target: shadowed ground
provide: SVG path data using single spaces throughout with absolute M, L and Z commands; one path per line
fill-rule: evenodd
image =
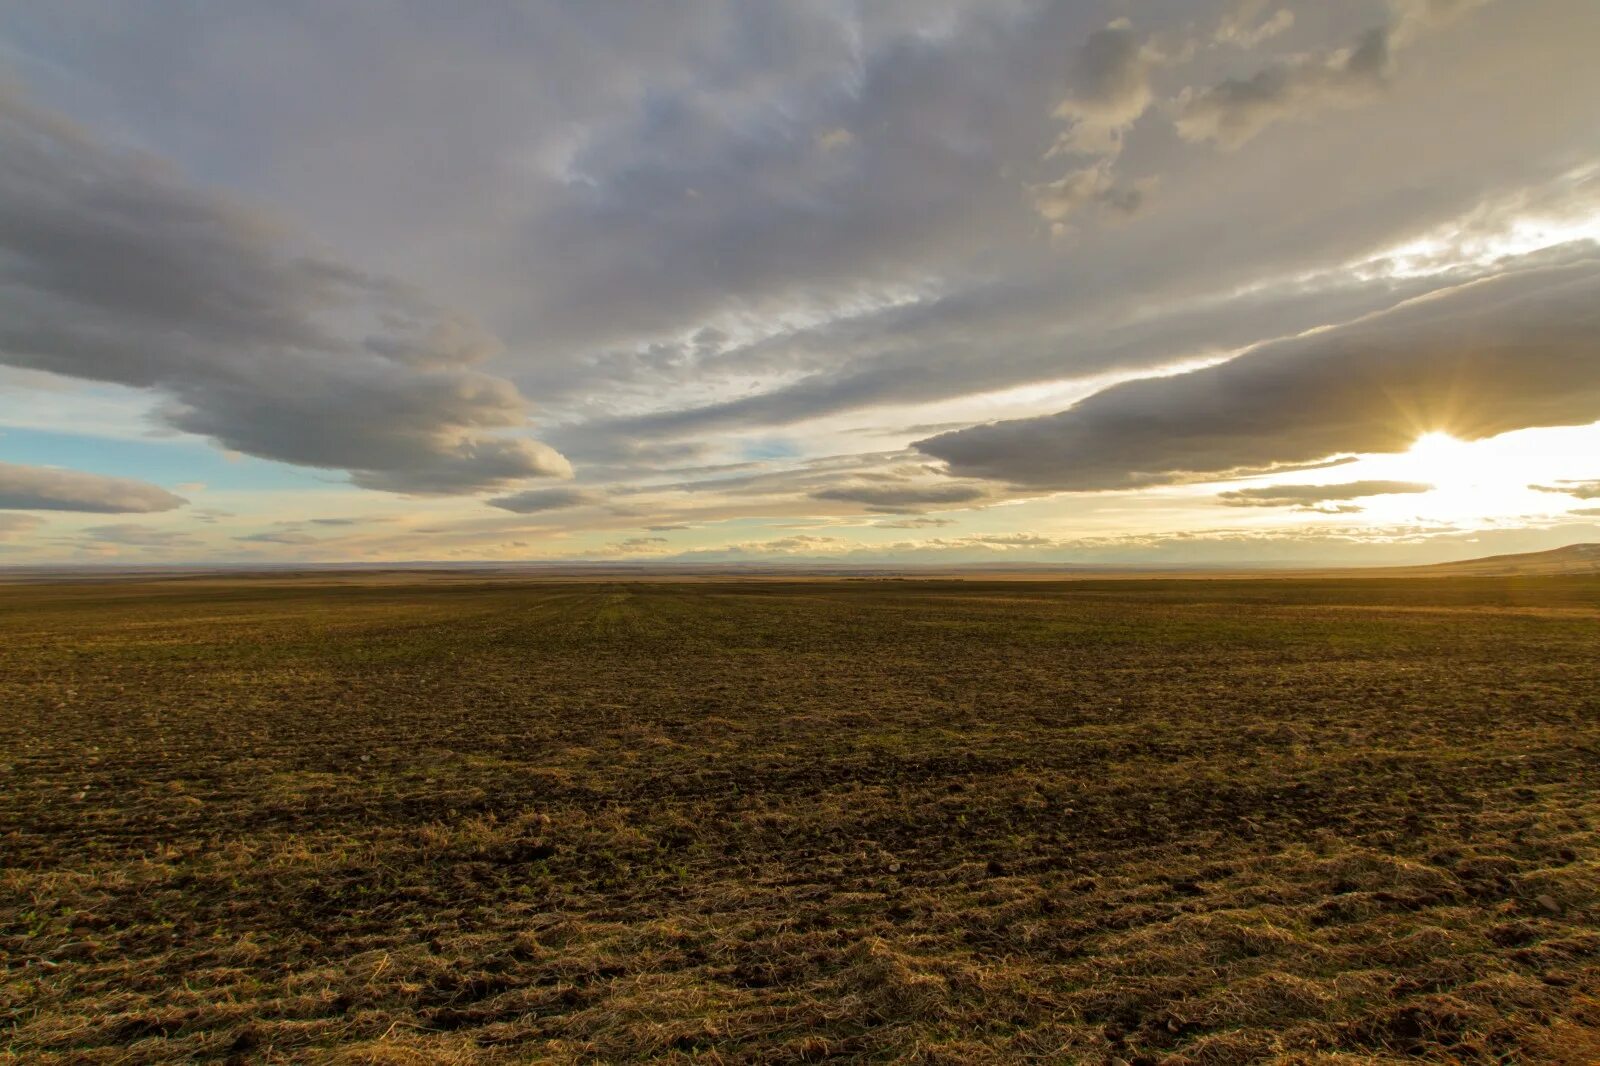
M 1600 1062 L 1600 578 L 1015 583 L 904 581 L 562 583 L 414 576 L 396 578 L 206 579 L 0 587 L 0 1060 L 11 1062 L 752 1062 Z

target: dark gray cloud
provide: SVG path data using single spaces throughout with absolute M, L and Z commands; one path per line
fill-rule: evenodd
M 261 543 L 300 546 L 318 543 L 320 539 L 305 533 L 289 530 L 267 531 L 233 537 L 234 540 L 247 543 Z
M 187 500 L 155 485 L 131 479 L 105 476 L 51 467 L 39 467 L 0 462 L 0 510 L 43 510 L 97 513 L 147 513 L 167 511 L 183 506 Z
M 1221 305 L 1210 301 L 1153 318 L 1129 308 L 1086 320 L 1071 315 L 1046 290 L 1031 287 L 985 290 L 804 330 L 729 355 L 736 362 L 777 373 L 785 366 L 815 366 L 815 371 L 790 383 L 737 399 L 629 416 L 595 418 L 580 427 L 553 432 L 564 452 L 576 457 L 611 454 L 604 441 L 668 439 L 667 448 L 684 442 L 671 439 L 765 426 L 784 426 L 833 413 L 881 405 L 940 401 L 975 392 L 1041 381 L 1088 377 L 1120 369 L 1149 370 L 1180 358 L 1243 346 L 1262 337 L 1297 331 L 1370 311 L 1440 284 L 1437 279 L 1398 282 L 1382 279 L 1343 284 L 1333 289 L 1241 297 Z M 973 352 L 996 336 L 1006 342 L 975 359 Z M 632 445 L 632 454 L 648 464 L 654 446 Z M 1100 289 L 1105 304 L 1115 305 L 1122 297 Z M 1086 290 L 1098 284 L 1086 277 Z
M 1339 503 L 1374 496 L 1397 494 L 1417 494 L 1431 491 L 1435 486 L 1419 482 L 1384 480 L 1364 480 L 1332 485 L 1272 485 L 1225 491 L 1218 494 L 1219 500 L 1230 506 L 1253 507 L 1296 507 L 1302 509 L 1317 509 L 1320 504 Z
M 1069 123 L 1045 158 L 1070 160 L 1073 166 L 1057 178 L 1028 185 L 1035 211 L 1052 224 L 1052 232 L 1061 237 L 1072 231 L 1068 221 L 1091 205 L 1107 215 L 1131 216 L 1140 210 L 1157 181 L 1152 177 L 1130 184 L 1119 178 L 1115 165 L 1129 128 L 1145 114 L 1155 96 L 1150 76 L 1163 57 L 1125 17 L 1089 35 L 1078 50 L 1067 96 L 1056 106 L 1055 115 Z
M 789 497 L 838 486 L 842 479 L 903 482 L 916 475 L 925 475 L 929 472 L 927 463 L 905 463 L 913 455 L 896 451 L 824 456 L 797 461 L 793 464 L 756 463 L 748 472 L 736 472 L 724 475 L 715 471 L 694 471 L 695 476 L 669 482 L 657 482 L 618 489 L 619 494 L 662 492 L 704 493 L 738 497 Z
M 810 497 L 817 500 L 859 503 L 871 511 L 890 513 L 906 513 L 932 506 L 952 506 L 976 502 L 986 497 L 986 491 L 978 486 L 947 484 L 906 484 L 887 483 L 844 486 L 810 492 Z
M 1161 58 L 1142 33 L 1125 19 L 1089 34 L 1077 52 L 1068 94 L 1058 105 L 1055 114 L 1070 121 L 1072 125 L 1055 145 L 1055 153 L 1115 154 L 1120 148 L 1120 135 L 1146 112 L 1154 97 L 1150 74 Z
M 1454 288 L 1339 327 L 1264 344 L 1227 363 L 1185 374 L 1116 385 L 1057 415 L 980 426 L 922 440 L 915 447 L 947 463 L 953 474 L 1064 489 L 1115 489 L 1317 462 L 1342 453 L 1403 452 L 1423 432 L 1440 431 L 1471 440 L 1525 427 L 1587 424 L 1600 417 L 1600 362 L 1592 357 L 1593 338 L 1600 334 L 1600 261 L 1560 267 L 1531 269 Z
M 919 516 L 889 521 L 881 521 L 873 523 L 873 528 L 906 529 L 943 527 L 955 524 L 954 520 L 932 516 Z
M 490 506 L 520 514 L 528 514 L 586 506 L 601 503 L 604 497 L 591 491 L 573 487 L 557 487 L 557 488 L 529 490 L 507 496 L 494 498 L 487 501 Z
M 499 342 L 462 316 L 437 308 L 412 288 L 312 253 L 270 217 L 188 184 L 159 160 L 107 147 L 61 117 L 0 88 L 0 362 L 155 391 L 165 397 L 158 414 L 165 423 L 252 455 L 308 466 L 346 469 L 358 486 L 417 493 L 468 492 L 571 471 L 551 448 L 521 436 L 528 405 L 512 383 L 471 368 L 499 351 Z

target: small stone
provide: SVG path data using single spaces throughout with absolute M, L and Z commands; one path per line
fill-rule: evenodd
M 1555 915 L 1559 915 L 1563 913 L 1563 908 L 1559 901 L 1552 896 L 1547 894 L 1543 894 L 1535 898 L 1535 903 L 1546 912 Z

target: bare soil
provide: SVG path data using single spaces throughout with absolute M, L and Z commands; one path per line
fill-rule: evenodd
M 276 1062 L 281 1063 L 915 1062 L 920 1063 L 1596 1063 L 1600 1051 L 1600 578 L 1107 582 L 891 581 L 579 583 L 420 577 L 204 578 L 0 587 L 0 1055 L 8 1063 Z

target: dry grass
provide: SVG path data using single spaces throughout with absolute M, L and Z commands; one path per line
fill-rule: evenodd
M 619 585 L 449 581 L 171 581 L 0 589 L 0 1061 L 16 1063 L 219 1061 L 330 1064 L 663 1062 L 1600 1063 L 1600 579 L 1507 580 L 1079 583 L 877 582 Z

